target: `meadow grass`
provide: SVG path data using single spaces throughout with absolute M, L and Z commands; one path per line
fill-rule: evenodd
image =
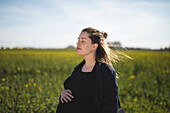
M 0 50 L 0 113 L 13 112 L 51 112 L 55 112 L 59 101 L 58 99 L 63 88 L 63 83 L 66 78 L 71 75 L 71 73 L 76 65 L 80 63 L 83 59 L 83 57 L 77 55 L 76 51 L 60 50 Z M 118 79 L 119 89 L 119 97 L 121 102 L 121 106 L 125 109 L 126 113 L 162 113 L 169 112 L 170 108 L 169 106 L 170 102 L 169 99 L 170 89 L 169 91 L 170 83 L 170 52 L 150 51 L 123 51 L 134 59 L 132 60 L 126 58 L 122 61 L 113 65 L 119 77 Z

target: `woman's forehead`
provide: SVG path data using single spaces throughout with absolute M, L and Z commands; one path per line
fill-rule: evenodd
M 88 36 L 89 38 L 89 34 L 85 32 L 84 32 L 80 33 L 80 34 L 78 38 L 79 39 L 89 39 Z

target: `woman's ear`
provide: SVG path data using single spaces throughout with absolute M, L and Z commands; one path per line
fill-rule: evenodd
M 94 42 L 93 47 L 94 50 L 97 49 L 98 45 L 99 44 L 95 43 Z

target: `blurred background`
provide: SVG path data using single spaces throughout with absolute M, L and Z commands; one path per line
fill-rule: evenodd
M 122 47 L 136 48 L 157 49 L 161 49 L 169 48 L 170 44 L 170 40 L 169 36 L 170 30 L 170 17 L 169 13 L 170 7 L 170 0 L 104 0 L 40 0 L 0 0 L 0 47 L 9 48 L 21 47 L 28 48 L 65 48 L 69 46 L 76 46 L 77 38 L 82 29 L 86 27 L 93 27 L 103 31 L 107 32 L 109 36 L 107 40 L 112 43 L 116 42 L 120 42 Z
M 169 97 L 170 91 L 170 41 L 170 17 L 169 13 L 170 9 L 170 0 L 0 0 L 0 113 L 18 113 L 22 112 L 35 113 L 55 113 L 59 100 L 60 93 L 64 89 L 63 84 L 66 78 L 70 76 L 75 66 L 79 64 L 84 58 L 76 54 L 76 43 L 81 30 L 87 27 L 93 27 L 108 33 L 107 41 L 112 44 L 111 48 L 114 54 L 115 54 L 124 59 L 118 62 L 112 62 L 113 66 L 118 76 L 119 94 L 119 98 L 122 106 L 126 113 L 170 113 L 170 101 Z M 122 52 L 133 58 L 133 60 L 129 59 L 122 54 Z

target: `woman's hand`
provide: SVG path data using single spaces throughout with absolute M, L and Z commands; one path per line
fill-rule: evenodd
M 65 100 L 65 102 L 68 102 L 68 100 L 71 101 L 71 98 L 75 98 L 71 95 L 72 93 L 71 90 L 67 89 L 66 90 L 62 90 L 60 99 L 63 104 Z M 67 100 L 67 99 L 69 99 Z

